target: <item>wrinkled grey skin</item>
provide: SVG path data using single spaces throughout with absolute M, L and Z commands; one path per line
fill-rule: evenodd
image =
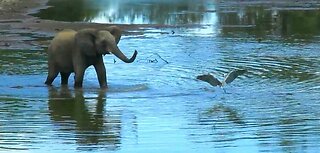
M 130 63 L 134 61 L 138 52 L 136 50 L 133 55 L 130 59 L 125 56 L 120 50 L 117 45 L 120 40 L 121 36 L 121 31 L 117 26 L 112 26 L 106 28 L 102 30 L 92 29 L 85 29 L 77 31 L 71 30 L 64 30 L 58 33 L 51 42 L 51 43 L 48 49 L 48 75 L 45 84 L 50 86 L 59 73 L 61 74 L 61 85 L 68 85 L 68 79 L 71 73 L 75 72 L 75 79 L 74 88 L 81 88 L 83 83 L 83 79 L 85 71 L 89 66 L 93 65 L 96 71 L 99 82 L 101 88 L 107 88 L 106 70 L 104 64 L 102 55 L 109 54 L 111 53 L 126 63 Z

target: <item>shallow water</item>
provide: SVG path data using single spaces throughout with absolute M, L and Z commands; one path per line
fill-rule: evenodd
M 246 152 L 317 152 L 320 147 L 320 97 L 320 74 L 319 29 L 313 18 L 319 16 L 318 10 L 282 9 L 277 17 L 277 22 L 272 22 L 270 7 L 253 4 L 244 8 L 244 20 L 240 20 L 240 13 L 235 9 L 225 11 L 227 7 L 221 6 L 222 12 L 206 12 L 219 17 L 211 24 L 199 23 L 194 27 L 183 27 L 160 29 L 145 29 L 146 33 L 142 35 L 123 37 L 119 45 L 126 55 L 131 55 L 136 48 L 139 52 L 136 62 L 128 65 L 109 55 L 104 56 L 110 88 L 107 92 L 99 89 L 94 70 L 91 66 L 86 72 L 83 91 L 72 88 L 73 76 L 68 88 L 60 88 L 58 77 L 52 88 L 43 85 L 46 75 L 46 54 L 41 50 L 26 51 L 0 50 L 0 151 L 33 152 L 140 152 L 237 152 L 240 150 Z M 196 76 L 210 72 L 220 79 L 227 73 L 236 67 L 249 71 L 224 88 L 213 87 L 206 83 L 196 80 Z M 294 22 L 297 18 L 304 21 L 303 25 L 298 22 Z M 252 17 L 252 14 L 262 14 L 262 17 Z M 274 24 L 282 24 L 281 28 L 274 28 Z M 261 19 L 265 24 L 259 24 Z

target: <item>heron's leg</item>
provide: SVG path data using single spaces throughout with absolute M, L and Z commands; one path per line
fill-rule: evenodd
M 222 87 L 221 87 L 226 95 L 226 93 L 227 93 L 225 89 Z

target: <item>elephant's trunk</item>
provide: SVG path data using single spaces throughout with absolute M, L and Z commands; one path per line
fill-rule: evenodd
M 112 48 L 112 53 L 117 57 L 123 61 L 123 62 L 127 63 L 131 63 L 135 60 L 137 55 L 137 51 L 135 49 L 135 51 L 131 58 L 129 59 L 123 54 L 117 46 L 116 47 L 115 46 L 113 50 Z

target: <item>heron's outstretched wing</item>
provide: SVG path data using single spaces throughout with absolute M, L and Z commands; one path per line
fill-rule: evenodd
M 206 75 L 201 75 L 197 76 L 197 79 L 204 81 L 208 83 L 213 86 L 222 86 L 222 83 L 216 78 L 212 75 L 208 74 L 204 74 Z
M 227 84 L 228 84 L 232 82 L 234 80 L 240 75 L 244 74 L 246 71 L 247 70 L 240 69 L 238 70 L 232 70 L 225 78 L 224 82 Z

